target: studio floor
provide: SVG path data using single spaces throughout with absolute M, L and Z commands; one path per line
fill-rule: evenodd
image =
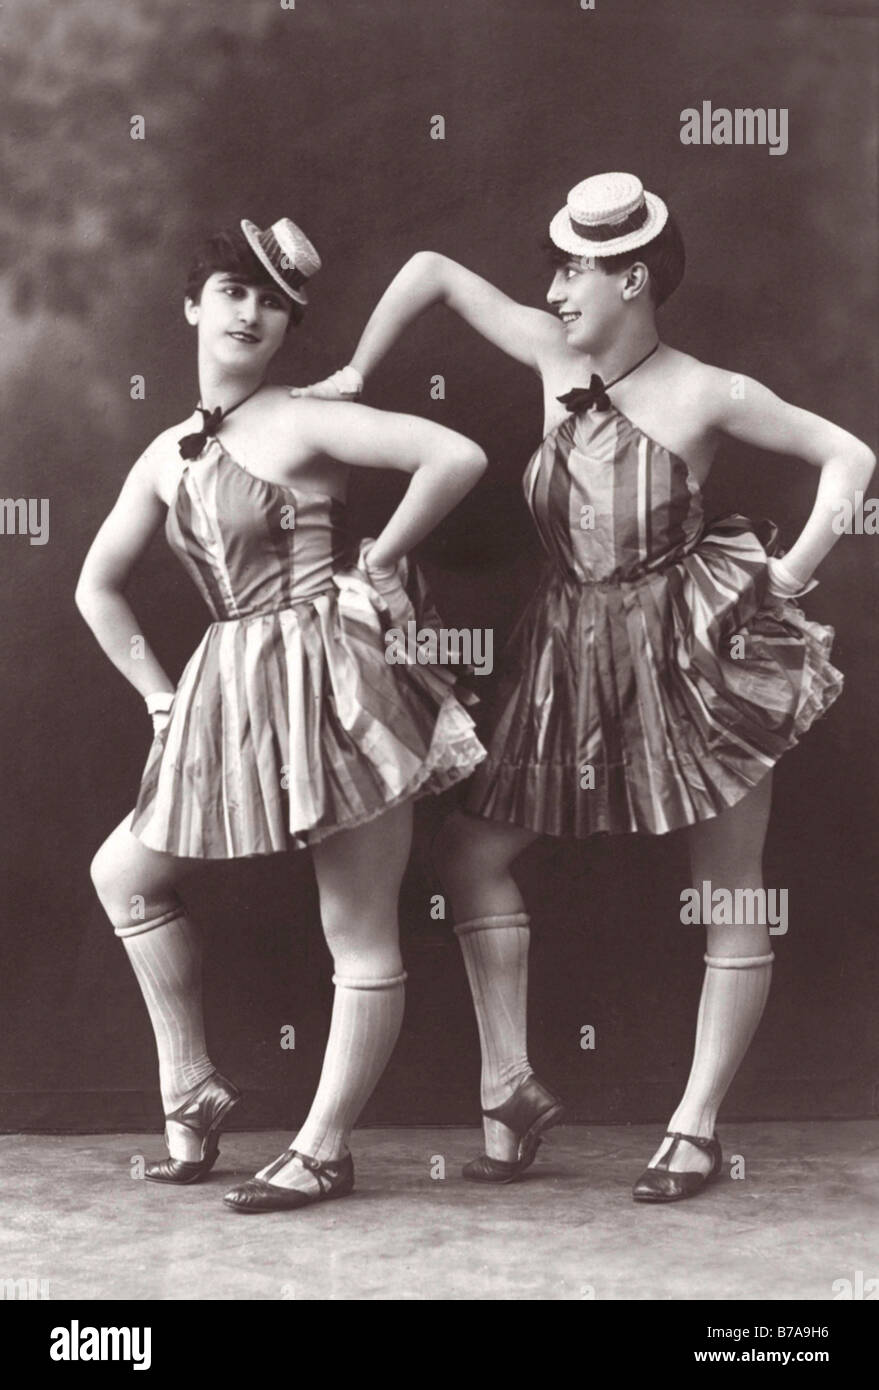
M 48 1299 L 381 1300 L 835 1299 L 879 1276 L 879 1121 L 860 1121 L 731 1123 L 718 1129 L 724 1148 L 724 1175 L 696 1198 L 668 1206 L 635 1205 L 629 1189 L 659 1140 L 659 1126 L 567 1127 L 552 1131 L 527 1176 L 516 1184 L 487 1189 L 460 1179 L 460 1164 L 479 1150 L 477 1131 L 458 1129 L 363 1130 L 355 1133 L 356 1190 L 345 1199 L 298 1212 L 241 1217 L 221 1205 L 223 1191 L 282 1151 L 290 1137 L 276 1133 L 227 1134 L 214 1172 L 202 1184 L 173 1190 L 138 1179 L 139 1158 L 164 1156 L 158 1135 L 2 1136 L 3 1180 L 0 1202 L 0 1279 L 29 1280 Z

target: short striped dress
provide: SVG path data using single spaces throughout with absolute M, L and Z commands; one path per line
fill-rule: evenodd
M 504 653 L 487 759 L 465 789 L 465 808 L 473 814 L 553 835 L 636 832 L 660 834 L 715 816 L 746 794 L 840 694 L 843 678 L 829 661 L 833 629 L 807 620 L 797 603 L 768 596 L 767 559 L 778 550 L 776 527 L 734 515 L 706 525 L 701 488 L 684 461 L 649 437 L 615 407 L 572 414 L 549 432 L 525 469 L 524 492 L 549 561 Z
M 440 625 L 420 576 L 413 566 L 393 618 L 350 570 L 357 550 L 345 528 L 345 505 L 327 495 L 265 481 L 238 464 L 215 437 L 184 467 L 165 524 L 166 538 L 201 592 L 214 619 L 187 663 L 176 688 L 169 724 L 151 745 L 129 829 L 154 850 L 201 859 L 231 859 L 306 847 L 337 831 L 362 824 L 408 798 L 441 791 L 468 776 L 486 753 L 459 698 L 472 701 L 447 667 L 388 663 L 386 635 L 391 626 L 413 620 L 422 628 Z

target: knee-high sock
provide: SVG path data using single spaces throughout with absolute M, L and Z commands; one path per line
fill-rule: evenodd
M 483 1110 L 499 1106 L 532 1070 L 527 1057 L 527 1010 L 529 918 L 524 912 L 479 918 L 459 923 L 453 928 L 460 942 L 476 1014 L 482 1055 L 481 1102 Z
M 704 956 L 706 967 L 699 1009 L 693 1062 L 685 1093 L 668 1126 L 669 1130 L 709 1137 L 713 1133 L 719 1107 L 747 1050 L 760 1021 L 769 992 L 774 954 L 770 952 L 764 956 L 727 958 Z
M 355 979 L 334 975 L 335 993 L 330 1030 L 317 1092 L 307 1117 L 291 1147 L 320 1161 L 330 1161 L 344 1155 L 351 1130 L 384 1071 L 400 1032 L 404 1009 L 406 972 L 396 977 Z M 283 1180 L 283 1170 L 274 1180 Z
M 186 915 L 182 905 L 152 920 L 114 929 L 122 940 L 141 989 L 153 1027 L 158 1051 L 160 1085 L 165 1115 L 176 1109 L 191 1092 L 215 1070 L 206 1053 L 202 1004 L 202 934 Z

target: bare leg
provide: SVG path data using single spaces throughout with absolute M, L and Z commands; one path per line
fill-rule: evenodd
M 215 1070 L 206 1053 L 202 1004 L 202 940 L 200 930 L 192 923 L 176 890 L 178 882 L 195 861 L 157 852 L 143 845 L 129 830 L 130 812 L 107 838 L 92 861 L 91 874 L 100 901 L 124 945 L 144 997 L 156 1038 L 163 1105 L 166 1116 Z M 184 1127 L 170 1123 L 165 1132 L 171 1156 L 192 1162 L 200 1157 L 198 1137 Z
M 436 840 L 435 851 L 442 882 L 449 894 L 477 1017 L 482 1058 L 481 1107 L 488 1110 L 504 1102 L 531 1070 L 527 1055 L 527 964 L 529 940 L 529 921 L 522 896 L 510 870 L 518 855 L 538 837 L 534 832 L 458 813 L 447 820 Z M 518 1156 L 518 1138 L 512 1131 L 494 1119 L 483 1119 L 487 1155 L 510 1162 Z
M 319 891 L 322 923 L 335 968 L 336 991 L 331 1025 L 319 1086 L 307 1118 L 290 1147 L 323 1163 L 344 1158 L 352 1127 L 379 1080 L 396 1043 L 403 1017 L 405 976 L 400 955 L 398 935 L 398 896 L 411 845 L 412 805 L 411 801 L 354 830 L 337 832 L 313 848 Z M 318 1180 L 295 1157 L 267 1179 L 274 1185 L 318 1194 Z M 256 1175 L 267 1177 L 267 1168 Z
M 766 924 L 709 925 L 707 929 L 707 965 L 698 1019 L 695 1051 L 688 1085 L 667 1129 L 709 1138 L 714 1132 L 718 1109 L 744 1057 L 762 1016 L 771 978 L 770 939 Z M 770 772 L 744 799 L 721 815 L 693 826 L 689 832 L 692 884 L 701 894 L 703 881 L 727 890 L 762 888 L 762 856 L 771 802 L 772 776 Z M 671 1171 L 709 1171 L 711 1156 L 682 1141 L 671 1161 Z M 655 1163 L 673 1142 L 666 1138 L 650 1163 Z

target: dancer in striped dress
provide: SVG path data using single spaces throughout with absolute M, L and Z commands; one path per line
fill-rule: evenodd
M 805 619 L 798 605 L 767 602 L 767 557 L 778 545 L 774 526 L 733 515 L 706 527 L 701 484 L 683 459 L 645 434 L 614 406 L 570 414 L 550 431 L 525 470 L 525 495 L 548 558 L 541 580 L 509 643 L 489 756 L 466 789 L 470 812 L 554 835 L 636 831 L 659 834 L 715 816 L 747 794 L 841 689 L 841 677 L 828 661 L 832 631 Z
M 808 620 L 795 600 L 814 586 L 810 575 L 838 538 L 832 523 L 840 505 L 865 486 L 876 460 L 864 443 L 818 416 L 787 404 L 757 382 L 713 368 L 659 341 L 655 312 L 683 278 L 684 244 L 664 202 L 629 174 L 608 174 L 578 183 L 549 227 L 554 273 L 548 296 L 550 314 L 515 303 L 483 279 L 435 252 L 418 252 L 393 281 L 370 318 L 351 365 L 366 376 L 412 319 L 435 303 L 446 303 L 493 343 L 541 376 L 545 405 L 544 438 L 525 471 L 525 494 L 548 560 L 509 642 L 486 761 L 465 788 L 465 810 L 452 817 L 437 840 L 441 874 L 450 893 L 479 1025 L 486 1152 L 463 1170 L 473 1180 L 508 1183 L 532 1162 L 543 1132 L 563 1114 L 560 1103 L 532 1074 L 526 1047 L 528 914 L 510 867 L 536 836 L 688 830 L 693 886 L 758 891 L 774 765 L 839 695 L 843 679 L 829 660 L 832 629 Z M 773 956 L 766 922 L 707 923 L 706 966 L 691 1075 L 664 1140 L 633 1190 L 637 1201 L 669 1201 L 693 1195 L 721 1168 L 716 1113 L 758 1025 L 768 993 Z M 782 560 L 774 527 L 736 515 L 706 525 L 701 493 L 722 435 L 806 460 L 822 470 L 814 509 L 802 533 Z M 331 380 L 306 389 L 325 398 L 339 394 Z
M 417 418 L 319 402 L 292 402 L 284 389 L 264 385 L 265 372 L 305 302 L 304 284 L 321 262 L 297 225 L 285 218 L 265 232 L 248 223 L 208 239 L 192 268 L 185 302 L 187 319 L 198 328 L 200 415 L 160 435 L 138 460 L 86 557 L 77 591 L 78 606 L 109 657 L 145 697 L 156 728 L 136 804 L 95 855 L 91 876 L 137 975 L 156 1035 L 169 1158 L 146 1167 L 147 1179 L 185 1184 L 203 1179 L 217 1158 L 219 1132 L 240 1093 L 218 1073 L 207 1055 L 201 1001 L 201 938 L 176 889 L 194 862 L 265 855 L 308 846 L 317 874 L 322 922 L 335 967 L 335 1002 L 319 1088 L 306 1121 L 288 1150 L 224 1199 L 242 1213 L 294 1208 L 351 1191 L 354 1179 L 348 1135 L 391 1055 L 402 1022 L 404 974 L 398 945 L 397 899 L 410 848 L 413 798 L 443 790 L 469 775 L 485 754 L 447 668 L 389 663 L 386 636 L 391 627 L 440 625 L 418 573 L 403 557 L 471 489 L 486 464 L 480 448 L 462 436 Z M 166 537 L 205 599 L 213 619 L 174 689 L 144 639 L 123 594 L 127 578 L 164 516 Z M 405 496 L 376 541 L 354 543 L 346 522 L 345 490 L 351 466 L 392 467 L 412 475 Z

